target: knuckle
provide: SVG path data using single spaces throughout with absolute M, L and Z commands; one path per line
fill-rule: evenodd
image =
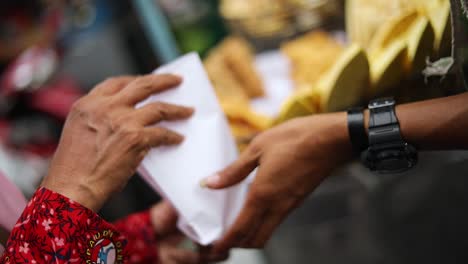
M 164 142 L 168 142 L 170 139 L 170 132 L 165 129 L 161 128 L 157 128 L 156 130 L 156 134 L 158 138 L 158 142 L 160 143 Z
M 128 126 L 128 120 L 127 116 L 124 116 L 124 115 L 113 118 L 108 117 L 106 113 L 103 113 L 103 115 L 102 119 L 105 119 L 106 122 L 110 124 L 111 129 L 114 131 L 118 131 L 127 130 L 126 126 Z
M 177 106 L 175 106 L 171 108 L 171 113 L 175 116 L 183 116 L 189 111 L 183 107 Z
M 101 84 L 101 85 L 106 86 L 108 85 L 112 85 L 120 80 L 119 79 L 118 77 L 109 77 L 105 79 Z
M 87 108 L 88 108 L 87 105 L 86 99 L 87 101 L 87 96 L 86 96 L 82 98 L 73 103 L 71 107 L 70 113 L 74 116 L 78 116 L 82 117 L 87 116 L 88 111 Z
M 166 87 L 175 85 L 176 79 L 173 75 L 167 74 L 163 74 L 161 75 L 156 75 L 155 78 L 155 82 L 157 86 L 162 87 Z
M 154 77 L 156 80 L 158 82 L 162 84 L 166 83 L 171 81 L 172 79 L 171 75 L 167 74 L 160 74 L 158 75 L 154 75 Z
M 249 154 L 256 157 L 260 156 L 260 155 L 262 151 L 262 142 L 261 135 L 260 135 L 256 137 L 255 137 L 250 144 L 247 150 Z
M 79 112 L 83 111 L 83 99 L 80 99 L 78 100 L 72 104 L 71 108 L 71 112 L 73 113 L 76 112 L 80 113 Z
M 159 115 L 160 119 L 164 120 L 168 118 L 169 113 L 167 105 L 164 104 L 160 102 L 156 102 L 155 104 L 154 102 L 154 110 L 155 114 Z
M 97 90 L 103 89 L 117 85 L 121 82 L 121 78 L 117 77 L 109 77 L 107 78 L 99 84 L 96 87 Z
M 119 128 L 118 132 L 120 140 L 121 140 L 127 144 L 131 147 L 134 147 L 144 145 L 144 139 L 141 131 L 136 129 L 130 129 L 128 126 L 122 125 Z
M 152 88 L 152 83 L 150 79 L 143 76 L 141 77 L 137 77 L 134 82 L 136 87 L 139 89 L 147 90 Z

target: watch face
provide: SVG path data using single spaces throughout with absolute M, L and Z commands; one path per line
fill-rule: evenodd
M 374 171 L 385 174 L 396 173 L 400 173 L 409 170 L 417 164 L 418 158 L 417 152 L 415 148 L 410 145 L 406 144 L 404 148 L 394 148 L 377 150 L 370 148 L 362 154 L 362 159 L 367 167 Z

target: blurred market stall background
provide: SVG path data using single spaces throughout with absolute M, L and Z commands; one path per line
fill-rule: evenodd
M 296 117 L 346 109 L 351 106 L 364 105 L 371 98 L 386 95 L 396 96 L 399 103 L 455 94 L 461 89 L 456 76 L 450 71 L 451 33 L 449 0 L 132 0 L 68 0 L 22 0 L 0 2 L 0 167 L 27 195 L 31 195 L 46 172 L 48 163 L 56 147 L 64 120 L 72 103 L 102 80 L 115 75 L 147 73 L 186 52 L 197 51 L 204 59 L 205 66 L 241 151 L 259 132 Z M 320 187 L 279 229 L 264 251 L 239 251 L 230 262 L 247 264 L 322 263 L 465 263 L 468 258 L 468 179 L 467 152 L 435 152 L 423 154 L 418 168 L 403 175 L 380 176 L 369 173 L 357 163 L 341 168 Z M 160 198 L 138 177 L 134 177 L 125 191 L 108 203 L 101 213 L 109 221 L 135 211 L 145 209 Z

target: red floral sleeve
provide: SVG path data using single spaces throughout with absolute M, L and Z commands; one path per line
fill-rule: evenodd
M 138 255 L 146 250 L 154 252 L 151 257 L 155 257 L 154 239 L 151 235 L 149 215 L 145 214 L 136 215 L 116 224 L 122 229 L 122 233 L 113 225 L 105 221 L 94 212 L 61 195 L 41 187 L 35 194 L 28 204 L 11 233 L 5 249 L 5 253 L 0 260 L 0 263 L 82 263 L 97 264 L 124 263 L 137 263 L 136 260 L 142 260 L 141 264 L 155 261 L 143 262 L 150 257 L 150 253 L 146 252 L 142 256 Z M 130 228 L 139 224 L 140 228 Z M 128 235 L 128 241 L 124 235 Z
M 133 264 L 142 263 L 148 264 L 149 263 L 157 263 L 158 258 L 156 241 L 149 211 L 144 211 L 144 212 L 133 214 L 127 217 L 114 223 L 117 230 L 124 234 L 128 241 L 127 248 L 129 254 L 128 262 Z

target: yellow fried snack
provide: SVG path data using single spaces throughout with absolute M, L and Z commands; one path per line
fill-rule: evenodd
M 435 40 L 434 47 L 437 57 L 450 55 L 449 54 L 451 46 L 451 19 L 450 0 L 433 0 L 431 1 L 424 2 L 426 6 L 426 12 L 433 27 L 435 32 Z
M 313 102 L 312 94 L 310 90 L 304 90 L 295 93 L 287 99 L 287 100 L 282 106 L 279 115 L 274 122 L 274 124 L 279 124 L 291 119 L 298 117 L 305 116 L 313 114 L 317 112 L 315 104 Z
M 369 46 L 368 51 L 371 54 L 380 52 L 384 49 L 388 47 L 393 41 L 400 40 L 406 37 L 409 29 L 414 23 L 421 15 L 415 8 L 410 10 L 402 13 L 388 20 L 380 26 L 373 37 Z
M 219 49 L 213 49 L 208 56 L 204 61 L 204 65 L 207 73 L 214 87 L 217 96 L 220 101 L 230 101 L 242 104 L 248 104 L 249 97 L 245 92 L 240 83 L 226 66 L 224 62 L 224 58 L 222 54 Z
M 394 86 L 401 81 L 405 73 L 404 67 L 407 56 L 407 43 L 403 40 L 393 42 L 389 47 L 369 57 L 371 78 L 371 85 L 366 97 L 371 98 L 383 94 L 390 88 Z
M 272 122 L 271 118 L 255 113 L 248 105 L 244 105 L 238 104 L 231 102 L 221 102 L 221 105 L 225 113 L 229 123 L 231 131 L 236 140 L 238 146 L 241 151 L 257 134 L 258 134 L 270 127 Z
M 349 38 L 352 42 L 356 42 L 360 44 L 368 50 L 368 44 L 371 43 L 377 33 L 389 20 L 393 20 L 406 13 L 416 11 L 430 20 L 435 33 L 435 37 L 434 48 L 436 52 L 446 55 L 450 48 L 451 33 L 450 16 L 450 0 L 394 0 L 390 1 L 386 0 L 346 0 L 346 30 Z
M 245 147 L 253 137 L 271 125 L 271 119 L 255 113 L 250 107 L 250 97 L 263 95 L 263 88 L 259 77 L 253 66 L 253 54 L 248 43 L 241 39 L 233 37 L 229 37 L 210 52 L 204 62 L 205 69 L 212 83 L 223 110 L 228 119 L 231 130 L 240 149 Z
M 295 93 L 296 100 L 310 113 L 308 114 L 313 114 L 318 112 L 319 104 L 318 98 L 316 97 L 312 91 L 312 89 L 303 89 Z
M 432 55 L 434 48 L 435 37 L 435 33 L 433 28 L 429 20 L 425 17 L 419 17 L 413 24 L 408 33 L 408 47 L 407 58 L 405 64 L 405 68 L 407 72 L 407 76 L 415 73 L 419 73 L 425 68 L 426 64 L 426 59 Z
M 294 40 L 287 42 L 281 46 L 281 51 L 290 59 L 292 66 L 292 77 L 295 82 L 298 89 L 302 87 L 313 87 L 320 77 L 332 66 L 343 50 L 343 47 L 333 38 L 327 33 L 320 31 L 316 31 L 307 34 Z
M 222 0 L 220 4 L 220 11 L 223 16 L 230 19 L 236 19 L 253 18 L 266 15 L 273 15 L 282 11 L 286 7 L 286 3 L 281 0 Z
M 249 126 L 259 131 L 263 131 L 269 127 L 271 123 L 271 119 L 267 117 L 257 113 L 252 110 L 249 105 L 241 105 L 231 102 L 221 102 L 221 106 L 226 115 L 229 120 L 235 120 L 243 122 L 249 124 Z
M 226 66 L 228 67 L 239 82 L 241 83 L 244 90 L 251 98 L 260 97 L 264 95 L 263 83 L 259 75 L 254 67 L 254 55 L 252 49 L 248 43 L 241 38 L 235 37 L 227 37 L 220 46 L 223 53 Z
M 351 42 L 358 43 L 367 50 L 377 30 L 386 22 L 396 16 L 398 16 L 404 12 L 413 9 L 418 5 L 417 0 L 346 0 L 346 28 L 348 36 Z
M 354 106 L 360 102 L 364 97 L 369 84 L 369 63 L 365 52 L 358 44 L 353 44 L 347 48 L 340 56 L 329 71 L 318 81 L 312 92 L 318 99 L 320 112 L 329 112 L 341 110 Z
M 420 72 L 425 66 L 426 57 L 430 56 L 433 52 L 435 34 L 431 24 L 427 18 L 419 11 L 413 9 L 387 21 L 376 33 L 371 43 L 369 50 L 370 57 L 372 58 L 383 52 L 383 50 L 388 49 L 391 44 L 396 41 L 404 41 L 407 45 L 407 55 L 404 63 L 405 73 L 408 76 L 416 72 Z

